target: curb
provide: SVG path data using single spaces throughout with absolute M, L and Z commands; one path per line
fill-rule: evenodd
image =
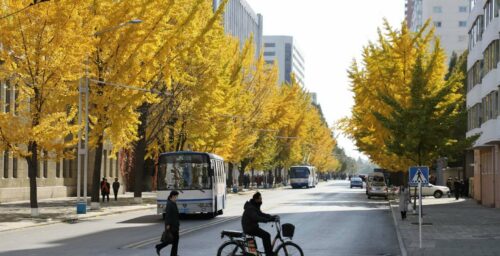
M 404 243 L 401 233 L 399 229 L 399 225 L 397 221 L 397 219 L 392 208 L 391 203 L 391 202 L 395 202 L 395 200 L 389 200 L 388 202 L 391 213 L 394 223 L 397 237 L 401 253 L 402 256 L 407 256 L 407 250 Z
M 140 208 L 131 209 L 115 211 L 116 212 L 108 212 L 100 214 L 98 214 L 90 216 L 76 216 L 75 218 L 67 217 L 60 219 L 50 221 L 43 223 L 38 223 L 26 226 L 10 228 L 2 230 L 0 228 L 0 233 L 5 232 L 26 229 L 31 228 L 51 225 L 61 223 L 68 223 L 72 224 L 76 223 L 80 220 L 85 220 L 94 218 L 99 217 L 125 213 L 130 212 L 152 209 L 157 207 L 156 205 L 152 205 L 150 206 L 144 206 Z

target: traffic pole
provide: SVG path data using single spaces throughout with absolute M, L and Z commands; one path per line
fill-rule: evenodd
M 420 178 L 418 183 L 419 193 L 419 248 L 422 248 L 422 183 Z

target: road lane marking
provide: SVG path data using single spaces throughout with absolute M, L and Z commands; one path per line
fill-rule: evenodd
M 241 218 L 241 216 L 234 216 L 232 217 L 226 218 L 213 221 L 182 230 L 179 233 L 180 236 L 184 235 L 203 229 L 231 221 Z M 159 242 L 158 236 L 154 236 L 156 237 L 151 238 L 141 241 L 133 243 L 127 245 L 122 247 L 122 248 L 127 249 L 138 249 L 145 246 L 155 243 Z

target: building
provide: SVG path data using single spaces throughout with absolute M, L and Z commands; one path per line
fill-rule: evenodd
M 320 105 L 319 104 L 317 97 L 317 93 L 313 92 L 310 92 L 309 94 L 311 98 L 311 102 L 316 105 Z
M 256 14 L 250 6 L 245 0 L 229 0 L 224 13 L 224 26 L 226 33 L 238 38 L 241 46 L 243 46 L 245 42 L 253 36 L 254 45 L 256 46 L 256 58 L 260 55 L 262 45 L 263 29 L 263 18 L 261 14 Z M 213 0 L 214 12 L 220 4 L 221 0 Z
M 295 39 L 291 36 L 264 36 L 264 56 L 266 63 L 271 64 L 277 61 L 279 69 L 279 83 L 282 84 L 283 82 L 290 83 L 292 73 L 294 74 L 296 79 L 300 85 L 304 86 L 305 82 L 305 61 L 302 53 Z
M 441 45 L 446 52 L 448 59 L 452 54 L 453 52 L 460 54 L 467 49 L 467 21 L 469 13 L 469 0 L 406 0 L 405 7 L 406 20 L 409 28 L 413 31 L 418 31 L 429 18 L 435 27 L 435 35 L 440 39 Z
M 468 137 L 480 134 L 480 136 L 473 146 L 473 163 L 468 164 L 474 168 L 473 195 L 476 200 L 486 206 L 495 207 L 500 207 L 500 99 L 499 95 L 500 75 L 498 64 L 500 57 L 500 44 L 499 35 L 500 31 L 499 0 L 470 0 L 470 14 L 468 19 L 469 47 L 469 53 L 467 63 L 467 80 Z

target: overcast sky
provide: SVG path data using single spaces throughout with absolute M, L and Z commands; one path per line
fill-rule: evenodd
M 305 58 L 305 85 L 309 91 L 318 93 L 318 100 L 322 107 L 326 119 L 331 125 L 340 118 L 350 115 L 353 98 L 346 72 L 352 62 L 353 58 L 360 59 L 362 47 L 369 41 L 377 41 L 377 28 L 382 26 L 385 17 L 393 27 L 399 27 L 404 18 L 404 0 L 265 0 L 247 0 L 255 12 L 263 14 L 264 24 L 264 35 L 290 35 L 296 38 Z M 353 142 L 339 135 L 338 144 L 345 149 L 348 155 L 355 157 L 360 155 Z

